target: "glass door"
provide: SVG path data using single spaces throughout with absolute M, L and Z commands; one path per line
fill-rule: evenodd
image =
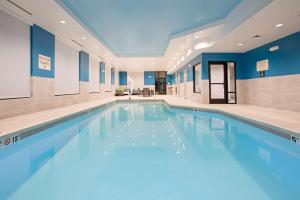
M 228 103 L 227 98 L 227 78 L 226 74 L 227 64 L 226 62 L 209 62 L 209 87 L 210 95 L 209 93 L 210 99 L 210 103 L 213 104 L 224 104 Z
M 155 93 L 158 94 L 166 94 L 166 83 L 167 73 L 164 71 L 158 71 L 160 72 L 155 72 Z
M 228 104 L 236 104 L 236 75 L 235 62 L 228 62 L 227 65 L 227 79 L 228 97 Z
M 237 100 L 236 89 L 236 66 L 235 62 L 230 62 L 210 61 L 209 64 L 209 99 L 210 97 L 209 102 L 212 104 L 236 104 Z

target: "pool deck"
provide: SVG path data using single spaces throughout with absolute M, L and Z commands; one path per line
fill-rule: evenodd
M 146 97 L 142 97 L 132 96 L 132 99 L 137 100 L 163 100 L 171 106 L 184 107 L 189 108 L 191 107 L 199 109 L 211 110 L 218 111 L 240 117 L 247 120 L 265 124 L 296 134 L 300 137 L 300 113 L 284 110 L 275 109 L 251 105 L 235 104 L 237 105 L 218 105 L 200 104 L 195 102 L 172 96 L 162 96 Z M 12 137 L 19 134 L 24 131 L 27 131 L 33 128 L 37 128 L 82 112 L 118 100 L 124 100 L 129 99 L 127 95 L 122 97 L 110 97 L 99 100 L 86 102 L 72 105 L 34 113 L 27 114 L 0 120 L 0 141 L 3 141 L 5 138 Z

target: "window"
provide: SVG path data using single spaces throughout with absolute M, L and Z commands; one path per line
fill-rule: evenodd
M 111 85 L 114 85 L 115 83 L 115 69 L 113 68 L 111 68 Z
M 181 83 L 180 82 L 180 72 L 177 72 L 177 84 Z
M 227 65 L 227 77 L 228 81 L 227 85 L 228 95 L 228 103 L 235 104 L 236 102 L 236 85 L 235 68 L 235 63 L 233 62 L 228 62 Z
M 63 95 L 78 94 L 79 92 L 79 51 L 55 39 L 55 91 L 55 95 Z
M 194 87 L 194 93 L 201 93 L 201 68 L 202 68 L 200 63 L 196 65 L 193 67 L 194 81 L 193 79 L 194 85 L 193 83 Z
M 1 26 L 0 31 L 0 58 L 1 62 L 0 69 L 0 99 L 15 98 L 30 97 L 30 26 L 0 10 L 0 22 Z

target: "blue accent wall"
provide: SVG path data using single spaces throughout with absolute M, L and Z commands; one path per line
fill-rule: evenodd
M 100 64 L 100 82 L 101 84 L 105 84 L 105 63 L 101 61 Z
M 172 74 L 172 84 L 176 84 L 176 74 L 174 74 L 176 73 Z
M 155 85 L 155 72 L 153 71 L 144 71 L 144 85 Z
M 184 81 L 184 70 L 180 71 L 180 83 L 183 83 Z
M 192 67 L 188 67 L 187 70 L 187 80 L 188 82 L 192 82 L 193 80 L 193 67 L 191 66 Z
M 176 84 L 176 77 L 174 72 L 173 74 L 171 74 L 167 75 L 167 83 L 168 85 L 172 85 Z
M 32 25 L 30 31 L 31 29 L 31 76 L 43 77 L 50 78 L 54 78 L 55 76 L 55 69 L 54 71 L 55 63 L 55 36 L 49 32 L 40 27 L 36 25 Z M 38 64 L 39 66 L 39 54 L 49 57 L 50 57 L 51 61 L 51 70 L 47 70 L 39 69 Z
M 167 84 L 169 85 L 173 85 L 173 77 L 171 77 L 175 74 L 168 74 L 167 77 Z
M 265 77 L 281 76 L 285 75 L 300 74 L 300 32 L 298 32 L 293 34 L 249 51 L 245 53 L 202 53 L 202 79 L 207 80 L 208 78 L 208 61 L 236 61 L 236 75 L 238 80 L 248 79 L 259 78 L 259 74 L 256 70 L 256 62 L 267 59 L 269 60 L 269 69 L 265 73 Z M 270 53 L 269 49 L 274 46 L 279 46 L 279 50 Z
M 79 54 L 79 81 L 88 82 L 89 80 L 89 54 L 83 51 L 80 51 Z
M 114 85 L 115 83 L 115 69 L 113 68 L 111 68 L 111 84 Z
M 241 53 L 203 53 L 202 56 L 202 80 L 208 80 L 209 75 L 208 74 L 208 62 L 211 61 L 227 61 L 227 62 L 231 61 L 235 61 L 236 63 L 236 73 L 237 79 L 245 79 L 246 75 L 245 73 L 246 73 L 245 69 L 243 66 L 243 54 Z
M 247 79 L 258 78 L 259 74 L 256 70 L 256 62 L 265 59 L 269 59 L 269 70 L 266 71 L 265 74 L 266 77 L 279 76 L 296 74 L 300 74 L 300 32 L 298 32 L 293 34 L 260 47 L 247 52 L 243 56 L 244 66 L 246 74 L 243 78 Z M 279 50 L 270 53 L 269 49 L 274 46 L 279 46 Z
M 119 85 L 127 85 L 127 71 L 119 71 Z

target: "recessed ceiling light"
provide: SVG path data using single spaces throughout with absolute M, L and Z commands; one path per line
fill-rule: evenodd
M 180 62 L 180 61 L 178 61 L 177 63 L 179 66 Z
M 86 40 L 86 37 L 82 37 L 83 40 Z
M 197 35 L 193 37 L 196 39 L 198 39 L 200 37 Z
M 212 42 L 202 42 L 198 43 L 195 47 L 196 50 L 207 48 L 213 46 L 215 44 L 212 40 Z
M 251 38 L 253 39 L 257 39 L 261 37 L 260 35 L 256 35 Z
M 241 43 L 239 43 L 238 46 L 243 46 L 243 44 Z
M 192 50 L 190 48 L 187 53 L 187 56 L 190 56 L 192 52 Z
M 66 21 L 62 20 L 59 22 L 62 24 L 66 24 Z
M 185 57 L 184 59 L 184 56 L 182 56 L 181 61 L 184 61 Z
M 278 24 L 274 26 L 279 27 L 283 26 L 283 24 L 282 24 Z

